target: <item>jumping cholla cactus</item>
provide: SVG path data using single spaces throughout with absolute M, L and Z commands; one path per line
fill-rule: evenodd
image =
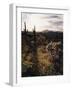
M 50 53 L 54 59 L 59 58 L 59 54 L 61 51 L 61 47 L 60 49 L 61 43 L 62 42 L 53 42 L 51 41 L 46 47 L 46 51 Z

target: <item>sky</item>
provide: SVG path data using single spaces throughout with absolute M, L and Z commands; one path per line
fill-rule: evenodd
M 45 30 L 54 31 L 63 31 L 63 15 L 61 14 L 40 14 L 26 13 L 22 13 L 22 32 L 24 29 L 24 22 L 26 22 L 26 27 L 28 30 L 29 31 L 33 31 L 34 25 L 35 27 L 37 32 L 40 32 Z

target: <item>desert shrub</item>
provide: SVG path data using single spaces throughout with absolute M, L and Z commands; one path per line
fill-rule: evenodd
M 56 71 L 54 67 L 54 64 L 50 64 L 52 65 L 48 65 L 47 70 L 46 74 L 47 72 L 47 75 L 55 75 L 56 73 Z

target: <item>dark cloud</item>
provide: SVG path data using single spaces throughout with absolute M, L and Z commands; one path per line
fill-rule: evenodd
M 56 18 L 60 19 L 61 17 L 61 15 L 52 15 L 48 17 L 51 18 Z
M 49 14 L 41 18 L 46 19 L 53 19 L 53 18 L 57 19 L 61 19 L 63 15 L 55 14 L 52 15 L 51 13 L 51 15 Z
M 57 25 L 61 25 L 59 26 L 63 25 L 63 21 L 47 21 L 50 22 L 52 24 Z

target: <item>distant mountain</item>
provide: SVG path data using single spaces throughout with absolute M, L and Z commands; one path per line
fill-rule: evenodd
M 61 40 L 63 43 L 63 32 L 59 31 L 55 31 L 45 30 L 41 32 L 36 32 L 36 36 L 39 38 L 40 37 L 45 37 L 46 39 L 46 40 L 50 41 L 55 40 L 53 41 L 57 41 Z M 28 30 L 27 35 L 27 37 L 32 40 L 33 38 L 33 32 L 29 32 Z M 22 30 L 22 38 L 24 38 L 25 34 Z
M 46 37 L 47 39 L 54 40 L 60 40 L 61 39 L 62 41 L 63 37 L 63 32 L 59 31 L 55 31 L 45 30 L 42 32 L 42 35 Z
M 45 33 L 49 31 L 50 30 L 44 30 L 41 32 Z
M 43 30 L 42 33 L 53 32 L 59 32 L 64 33 L 62 31 L 58 31 L 48 30 Z

